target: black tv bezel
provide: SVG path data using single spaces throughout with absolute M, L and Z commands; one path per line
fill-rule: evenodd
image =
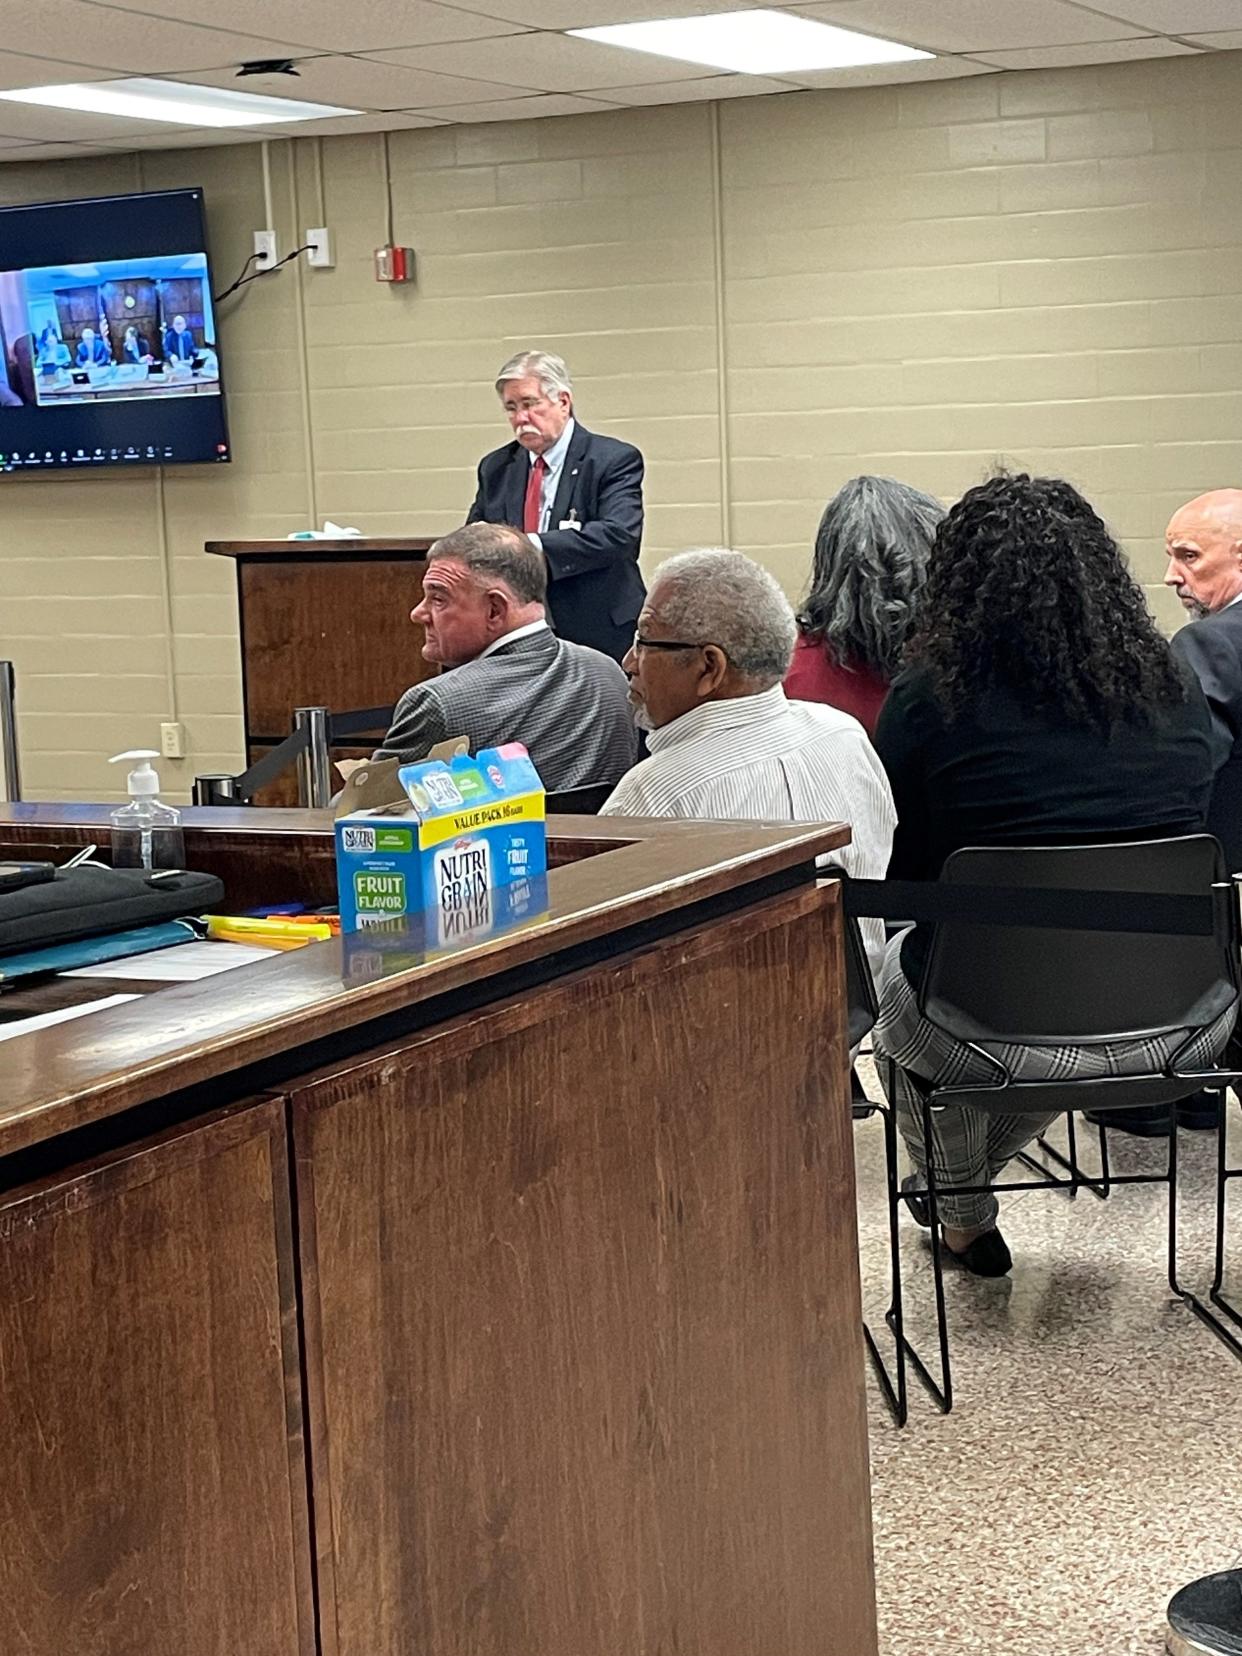
M 174 466 L 231 464 L 233 456 L 229 423 L 226 367 L 220 352 L 216 317 L 219 394 L 210 398 L 214 416 L 211 433 L 195 431 L 197 397 L 70 404 L 63 408 L 41 405 L 25 410 L 0 410 L 0 478 Z M 143 259 L 201 250 L 206 262 L 205 282 L 211 295 L 215 289 L 203 186 L 196 186 L 0 205 L 0 275 L 82 260 Z M 152 442 L 151 413 L 157 406 L 172 425 L 171 437 L 185 441 L 198 452 L 182 451 L 179 440 Z M 125 234 L 125 210 L 140 202 L 145 214 L 140 238 Z M 81 428 L 92 424 L 92 413 L 117 431 L 102 444 L 97 434 L 84 443 Z M 8 416 L 26 413 L 25 432 L 9 431 Z M 26 455 L 38 453 L 38 461 L 9 462 L 9 454 Z M 176 212 L 159 214 L 160 203 L 174 205 Z

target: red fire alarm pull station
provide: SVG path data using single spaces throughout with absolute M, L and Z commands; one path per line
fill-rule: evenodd
M 388 245 L 375 250 L 375 272 L 377 281 L 395 283 L 408 283 L 414 279 L 415 256 L 411 248 Z

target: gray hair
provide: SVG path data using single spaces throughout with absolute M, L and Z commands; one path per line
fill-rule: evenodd
M 498 580 L 504 583 L 521 603 L 546 603 L 547 577 L 546 560 L 524 533 L 510 526 L 476 522 L 455 530 L 433 543 L 427 554 L 428 562 L 440 557 L 452 557 L 483 581 Z
M 503 387 L 507 381 L 529 378 L 536 378 L 545 396 L 552 397 L 563 391 L 572 397 L 573 387 L 567 366 L 560 356 L 539 350 L 529 349 L 516 353 L 502 367 L 495 382 L 497 394 L 503 396 Z
M 863 475 L 849 480 L 826 506 L 817 531 L 809 590 L 798 619 L 803 630 L 820 638 L 830 656 L 841 663 L 866 667 L 890 680 L 898 671 L 924 580 L 932 543 L 945 509 L 934 497 L 890 478 Z
M 775 578 L 751 558 L 730 549 L 710 548 L 688 551 L 662 562 L 653 575 L 650 603 L 658 596 L 660 619 L 680 641 L 719 645 L 738 674 L 768 689 L 782 680 L 788 669 L 797 634 L 793 610 Z

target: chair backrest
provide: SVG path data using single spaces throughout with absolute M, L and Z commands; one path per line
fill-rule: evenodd
M 1238 998 L 1237 906 L 1232 900 L 1216 904 L 1217 923 L 1214 935 L 1191 936 L 941 923 L 936 925 L 919 992 L 919 1006 L 930 1020 L 960 1039 L 1038 1045 L 1093 1044 L 1209 1025 Z M 940 879 L 946 883 L 1092 892 L 1128 891 L 1209 897 L 1214 884 L 1227 880 L 1220 843 L 1206 834 L 1167 839 L 1060 847 L 966 848 L 949 856 Z
M 588 784 L 577 787 L 547 793 L 545 808 L 547 814 L 596 815 L 614 789 L 615 784 Z
M 851 1049 L 856 1048 L 876 1024 L 878 1013 L 878 997 L 858 919 L 847 912 L 842 904 L 843 940 L 845 963 L 848 1042 Z M 850 877 L 839 864 L 828 864 L 818 869 L 821 876 L 835 878 L 845 884 Z

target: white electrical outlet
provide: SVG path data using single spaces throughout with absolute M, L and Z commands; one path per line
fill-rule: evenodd
M 254 231 L 254 243 L 255 267 L 260 270 L 271 268 L 276 262 L 278 255 L 276 231 L 271 230 Z
M 178 722 L 165 722 L 160 724 L 161 753 L 164 758 L 181 759 L 185 757 L 185 735 L 184 726 Z
M 312 268 L 333 268 L 335 263 L 332 249 L 330 233 L 327 228 L 315 228 L 306 230 L 303 240 L 307 248 L 307 262 Z

